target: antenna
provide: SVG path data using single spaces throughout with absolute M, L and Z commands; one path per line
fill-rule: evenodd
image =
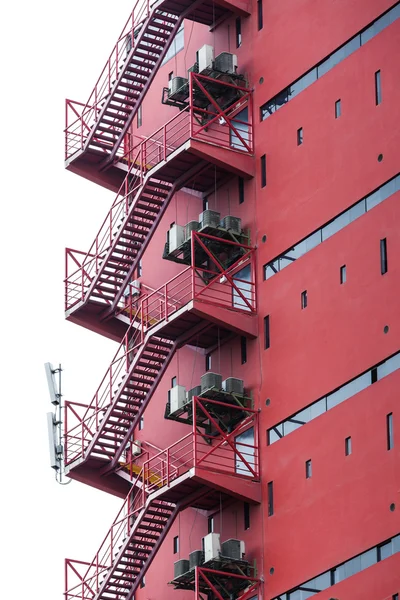
M 48 437 L 50 457 L 50 465 L 55 471 L 56 481 L 64 486 L 72 481 L 63 482 L 63 476 L 65 472 L 64 463 L 63 447 L 62 443 L 63 437 L 62 409 L 61 376 L 62 371 L 61 364 L 55 369 L 50 362 L 44 364 L 45 369 L 50 398 L 50 400 L 54 407 L 54 412 L 47 412 L 47 421 Z M 55 379 L 58 372 L 58 383 Z

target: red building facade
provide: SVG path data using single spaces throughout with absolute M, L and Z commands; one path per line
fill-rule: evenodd
M 302 600 L 316 595 L 322 600 L 398 600 L 400 593 L 400 478 L 398 389 L 400 381 L 399 236 L 400 208 L 400 88 L 399 84 L 400 4 L 389 0 L 305 1 L 167 0 L 137 3 L 86 104 L 67 101 L 66 168 L 110 190 L 110 213 L 99 216 L 99 233 L 89 250 L 66 250 L 66 318 L 118 342 L 118 348 L 95 394 L 85 404 L 65 403 L 65 463 L 68 476 L 120 497 L 122 507 L 113 524 L 104 524 L 105 541 L 95 556 L 66 562 L 66 599 L 235 599 Z

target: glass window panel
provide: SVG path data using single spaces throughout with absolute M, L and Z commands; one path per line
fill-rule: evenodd
M 328 57 L 327 59 L 320 64 L 317 68 L 317 77 L 319 78 L 321 77 L 331 69 L 333 65 L 333 62 L 331 61 L 331 57 Z
M 333 407 L 358 393 L 367 387 L 371 384 L 371 376 L 370 372 L 368 372 L 349 383 L 343 386 L 335 392 L 327 396 L 327 406 L 328 410 Z
M 344 570 L 345 576 L 346 578 L 351 576 L 357 573 L 361 570 L 361 558 L 362 557 L 358 556 L 352 559 L 351 559 L 344 564 Z
M 276 109 L 277 109 L 284 104 L 288 102 L 289 98 L 289 87 L 282 91 L 282 92 L 275 96 L 274 101 L 275 101 Z
M 390 24 L 391 20 L 389 12 L 378 19 L 377 20 L 373 25 L 373 30 L 375 36 Z
M 330 571 L 327 572 L 315 578 L 309 582 L 303 585 L 302 587 L 308 587 L 314 589 L 319 592 L 331 587 L 331 580 Z
M 367 211 L 372 209 L 375 206 L 379 204 L 382 200 L 380 189 L 378 189 L 372 194 L 366 198 L 366 201 Z
M 377 367 L 378 380 L 400 368 L 400 353 L 385 361 L 384 363 Z
M 282 256 L 284 257 L 279 258 L 279 270 L 281 270 L 292 263 L 293 262 L 292 258 L 288 258 L 287 256 Z
M 374 26 L 369 26 L 365 31 L 361 33 L 361 43 L 362 45 L 369 41 L 374 36 L 373 27 Z
M 349 211 L 347 211 L 339 216 L 326 226 L 322 228 L 322 237 L 323 241 L 324 241 L 343 228 L 350 223 L 350 216 Z
M 341 565 L 334 570 L 334 583 L 336 584 L 345 579 L 345 570 L 344 565 Z
M 267 280 L 277 272 L 279 271 L 279 262 L 280 261 L 276 260 L 264 266 L 264 279 Z
M 381 546 L 380 547 L 380 560 L 383 560 L 391 556 L 392 554 L 392 546 L 391 541 Z
M 366 203 L 365 199 L 363 199 L 351 208 L 348 210 L 349 214 L 350 222 L 351 222 L 363 215 L 366 211 Z
M 291 422 L 291 421 L 288 420 L 284 422 L 284 435 L 287 435 L 302 426 L 301 424 Z
M 281 424 L 277 425 L 268 431 L 268 439 L 270 445 L 276 441 L 277 441 L 283 437 L 283 424 Z
M 311 411 L 309 406 L 308 408 L 304 409 L 292 417 L 295 421 L 296 420 L 304 422 L 307 422 L 311 420 Z
M 309 251 L 321 243 L 322 239 L 321 230 L 318 230 L 318 231 L 311 235 L 305 240 L 306 246 L 306 251 Z
M 361 568 L 361 570 L 365 569 L 371 566 L 377 562 L 377 550 L 378 549 L 374 548 L 364 553 L 360 556 Z
M 395 553 L 400 552 L 400 535 L 398 535 L 393 538 L 392 539 L 392 553 L 395 554 Z
M 389 13 L 390 17 L 390 22 L 392 23 L 397 19 L 400 17 L 400 4 L 399 4 L 393 8 L 392 9 Z
M 313 69 L 303 76 L 304 88 L 306 88 L 317 80 L 317 68 L 315 68 Z
M 264 120 L 269 116 L 274 113 L 276 109 L 275 102 L 273 99 L 272 101 L 265 104 L 261 107 L 261 119 Z
M 302 600 L 301 591 L 299 590 L 297 590 L 288 594 L 288 600 Z
M 330 60 L 332 65 L 331 68 L 332 68 L 341 62 L 346 57 L 345 48 L 346 47 L 342 47 L 335 52 L 330 56 Z
M 360 48 L 361 44 L 361 40 L 360 35 L 357 35 L 347 43 L 344 47 L 345 57 L 349 56 L 353 53 L 358 49 Z
M 381 187 L 379 191 L 380 191 L 381 201 L 386 199 L 396 192 L 396 187 L 395 180 L 393 179 Z
M 395 182 L 395 189 L 396 191 L 400 191 L 400 175 L 398 175 L 397 177 L 396 175 Z
M 307 252 L 307 247 L 306 240 L 302 240 L 304 241 L 298 243 L 292 249 L 285 253 L 286 256 L 290 258 L 297 259 L 299 258 Z
M 310 408 L 310 412 L 311 412 L 310 418 L 313 419 L 319 416 L 325 412 L 326 412 L 326 398 L 324 398 L 313 404 Z

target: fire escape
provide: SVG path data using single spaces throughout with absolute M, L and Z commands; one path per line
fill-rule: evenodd
M 187 226 L 179 243 L 167 243 L 163 258 L 182 264 L 183 270 L 156 290 L 135 289 L 133 279 L 141 259 L 173 195 L 185 185 L 205 194 L 233 176 L 253 177 L 252 96 L 246 80 L 231 69 L 229 73 L 213 61 L 205 69 L 193 68 L 180 88 L 164 92 L 163 101 L 181 109 L 165 125 L 137 144 L 132 143 L 128 129 L 184 17 L 213 26 L 233 12 L 247 14 L 242 1 L 173 0 L 137 3 L 86 105 L 67 101 L 66 165 L 69 169 L 118 193 L 89 251 L 66 250 L 65 308 L 67 319 L 121 342 L 118 349 L 90 403 L 65 402 L 65 461 L 67 476 L 124 498 L 123 505 L 92 562 L 66 560 L 66 600 L 131 600 L 178 513 L 189 506 L 208 510 L 233 497 L 253 504 L 261 501 L 258 446 L 258 414 L 244 389 L 237 391 L 217 377 L 188 392 L 178 387 L 181 396 L 176 408 L 167 405 L 165 417 L 189 425 L 188 434 L 164 450 L 135 442 L 134 432 L 176 350 L 190 343 L 207 350 L 237 335 L 257 337 L 255 251 L 237 219 L 229 216 L 222 220 L 206 213 L 201 222 Z M 252 600 L 258 596 L 261 584 L 253 567 L 240 552 L 233 556 L 222 543 L 210 554 L 199 552 L 193 565 L 174 573 L 173 588 L 192 590 L 197 600 L 206 598 Z

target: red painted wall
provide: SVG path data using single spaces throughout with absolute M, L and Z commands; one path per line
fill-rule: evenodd
M 242 19 L 242 46 L 235 49 L 235 16 L 210 32 L 206 27 L 185 21 L 185 48 L 160 69 L 143 105 L 143 126 L 131 128 L 134 136 L 147 136 L 172 117 L 177 110 L 160 104 L 162 87 L 167 85 L 169 72 L 183 76 L 195 60 L 195 53 L 205 42 L 215 46 L 215 54 L 225 50 L 237 53 L 240 72 L 245 73 L 254 89 L 256 178 L 245 182 L 245 203 L 239 204 L 236 176 L 208 196 L 209 208 L 241 217 L 244 228 L 250 228 L 252 244 L 257 245 L 258 275 L 259 339 L 247 341 L 247 360 L 243 365 L 239 337 L 213 351 L 211 371 L 242 378 L 256 408 L 260 408 L 260 428 L 263 505 L 251 507 L 251 528 L 243 531 L 243 503 L 235 501 L 215 513 L 215 531 L 220 531 L 222 540 L 233 537 L 245 540 L 248 560 L 256 560 L 259 575 L 265 578 L 264 599 L 271 599 L 400 532 L 399 510 L 400 432 L 398 408 L 399 372 L 394 373 L 274 444 L 267 447 L 266 430 L 400 350 L 400 234 L 400 192 L 390 198 L 267 281 L 262 281 L 262 266 L 399 172 L 400 120 L 399 54 L 400 46 L 400 24 L 398 20 L 261 124 L 258 119 L 260 105 L 287 86 L 395 3 L 387 0 L 334 0 L 316 3 L 309 0 L 264 1 L 264 28 L 257 31 L 257 1 L 252 1 L 253 16 Z M 173 593 L 166 583 L 172 579 L 174 561 L 201 547 L 201 537 L 207 533 L 207 515 L 189 508 L 179 516 L 147 574 L 145 587 L 137 591 L 135 600 L 194 598 L 190 592 Z M 189 347 L 177 352 L 144 414 L 144 428 L 135 436 L 164 448 L 188 433 L 188 426 L 164 420 L 164 409 L 173 376 L 188 389 L 199 383 L 205 368 L 205 355 Z M 204 200 L 182 191 L 175 195 L 143 258 L 143 283 L 156 288 L 181 271 L 182 267 L 161 259 L 167 230 L 172 222 L 183 225 L 200 214 Z M 386 600 L 400 589 L 400 554 L 388 559 L 318 595 L 319 599 Z M 380 274 L 379 241 L 387 238 L 389 273 Z M 393 412 L 395 438 L 393 451 L 386 447 L 386 414 Z M 374 73 L 381 69 L 383 102 L 375 106 Z M 274 481 L 274 516 L 268 517 L 266 495 L 268 481 Z M 271 348 L 264 350 L 263 316 L 270 315 Z M 267 156 L 267 187 L 260 189 L 260 155 Z M 345 457 L 344 438 L 352 436 L 353 453 Z M 178 534 L 181 542 L 179 556 L 172 554 L 173 539 Z M 305 479 L 305 461 L 312 459 L 312 479 Z M 347 266 L 347 282 L 340 286 L 339 268 Z M 301 310 L 300 294 L 307 289 L 308 307 Z M 341 98 L 342 116 L 335 120 L 334 105 Z M 297 147 L 296 132 L 302 126 L 305 142 Z M 393 513 L 388 508 L 393 501 L 397 506 Z

